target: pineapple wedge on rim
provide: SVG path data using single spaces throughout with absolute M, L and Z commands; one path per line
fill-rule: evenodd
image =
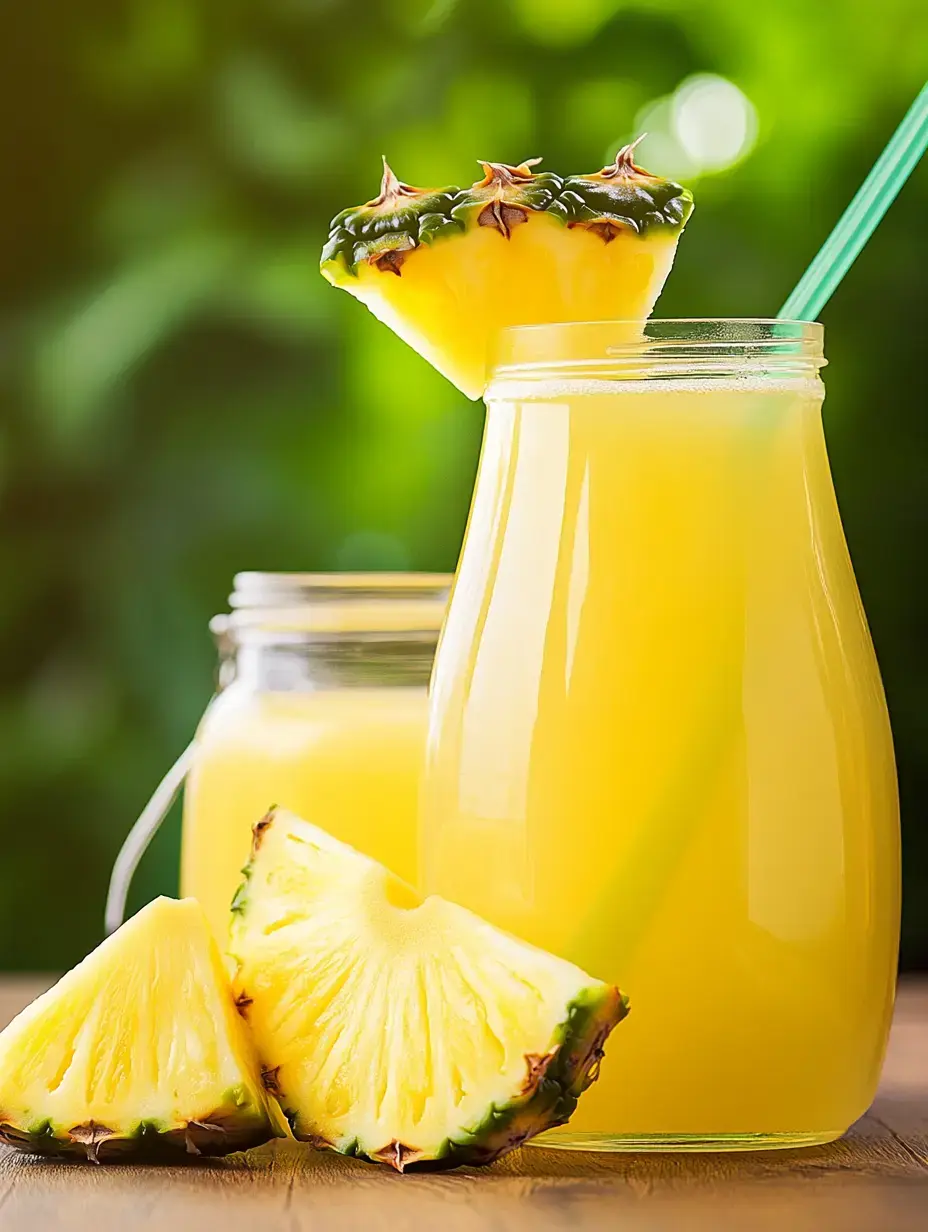
M 484 177 L 469 188 L 416 188 L 399 181 L 385 161 L 380 193 L 365 204 L 342 211 L 333 219 L 320 270 L 331 283 L 350 292 L 470 398 L 483 395 L 493 343 L 502 328 L 517 325 L 600 320 L 644 320 L 650 315 L 672 265 L 679 237 L 692 209 L 692 194 L 674 181 L 654 176 L 634 163 L 634 143 L 620 149 L 613 164 L 596 173 L 565 177 L 532 169 L 542 160 L 530 159 L 516 166 L 482 161 Z
M 277 1135 L 249 1034 L 234 1004 L 223 962 L 199 902 L 159 898 L 143 909 L 12 1021 L 0 1035 L 0 1141 L 31 1153 L 85 1156 L 96 1163 L 180 1151 L 190 1154 L 221 1155 L 264 1143 Z
M 423 899 L 384 867 L 290 813 L 275 808 L 255 826 L 252 857 L 235 900 L 230 949 L 239 966 L 233 982 L 239 1006 L 252 1029 L 269 1091 L 278 1099 L 297 1139 L 403 1170 L 486 1164 L 537 1134 L 568 1119 L 583 1091 L 597 1076 L 606 1037 L 628 1010 L 623 994 L 572 965 L 500 931 L 463 908 L 436 897 Z

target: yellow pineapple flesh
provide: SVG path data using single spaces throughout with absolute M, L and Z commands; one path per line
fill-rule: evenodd
M 33 1153 L 85 1156 L 95 1162 L 178 1151 L 217 1156 L 256 1145 L 276 1136 L 251 1039 L 233 999 L 224 965 L 199 903 L 161 898 L 147 906 L 25 1010 L 0 1035 L 0 1141 Z

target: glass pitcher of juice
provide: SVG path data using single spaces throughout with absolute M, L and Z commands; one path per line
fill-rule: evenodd
M 748 1149 L 821 1143 L 838 1137 L 868 1107 L 876 1088 L 894 996 L 899 916 L 898 805 L 891 737 L 880 678 L 840 523 L 822 430 L 822 328 L 816 324 L 754 321 L 657 321 L 528 327 L 507 332 L 487 398 L 487 427 L 469 525 L 433 678 L 422 841 L 424 885 L 623 988 L 631 1000 L 631 1016 L 610 1041 L 602 1070 L 568 1126 L 543 1137 L 546 1145 L 593 1149 Z
M 237 575 L 229 613 L 210 622 L 220 654 L 217 690 L 191 744 L 165 778 L 128 837 L 114 867 L 107 907 L 107 930 L 112 931 L 122 922 L 129 881 L 146 847 L 182 786 L 184 790 L 181 891 L 200 900 L 219 940 L 226 938 L 231 900 L 249 854 L 252 826 L 274 803 L 289 808 L 386 865 L 405 880 L 417 880 L 417 810 L 427 722 L 427 688 L 440 626 L 445 612 L 450 578 L 440 574 L 279 574 L 251 572 Z

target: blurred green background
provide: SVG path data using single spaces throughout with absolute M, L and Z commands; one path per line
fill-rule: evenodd
M 463 528 L 482 427 L 481 408 L 467 402 L 346 295 L 335 293 L 316 272 L 330 215 L 376 193 L 381 151 L 410 183 L 471 182 L 478 156 L 514 162 L 539 153 L 557 171 L 592 171 L 638 130 L 650 130 L 639 161 L 692 183 L 698 204 L 660 308 L 661 315 L 773 315 L 866 172 L 925 77 L 928 16 L 923 0 L 749 3 L 737 0 L 85 0 L 6 5 L 0 24 L 0 517 L 0 969 L 63 969 L 99 940 L 106 876 L 122 838 L 158 779 L 189 738 L 212 689 L 213 650 L 205 624 L 224 605 L 236 569 L 453 568 Z M 928 966 L 928 651 L 923 581 L 928 450 L 922 360 L 928 166 L 920 167 L 827 311 L 827 430 L 838 496 L 889 694 L 901 778 L 906 848 L 905 966 Z M 177 820 L 149 854 L 137 894 L 175 888 Z

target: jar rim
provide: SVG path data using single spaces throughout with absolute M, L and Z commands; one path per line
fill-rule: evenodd
M 340 602 L 346 600 L 431 598 L 443 595 L 451 585 L 453 574 L 388 571 L 324 572 L 283 572 L 243 571 L 233 575 L 233 593 L 228 597 L 232 610 L 299 607 L 309 604 Z
M 812 375 L 826 363 L 823 352 L 824 328 L 819 322 L 759 318 L 651 318 L 646 321 L 614 320 L 583 321 L 512 326 L 499 332 L 490 380 L 563 376 L 638 378 L 645 376 L 714 376 L 744 373 L 782 375 Z
M 406 572 L 280 573 L 245 571 L 234 576 L 234 590 L 229 599 L 230 612 L 214 616 L 209 626 L 217 641 L 227 646 L 248 639 L 271 642 L 324 638 L 436 637 L 443 621 L 452 579 L 451 574 Z

